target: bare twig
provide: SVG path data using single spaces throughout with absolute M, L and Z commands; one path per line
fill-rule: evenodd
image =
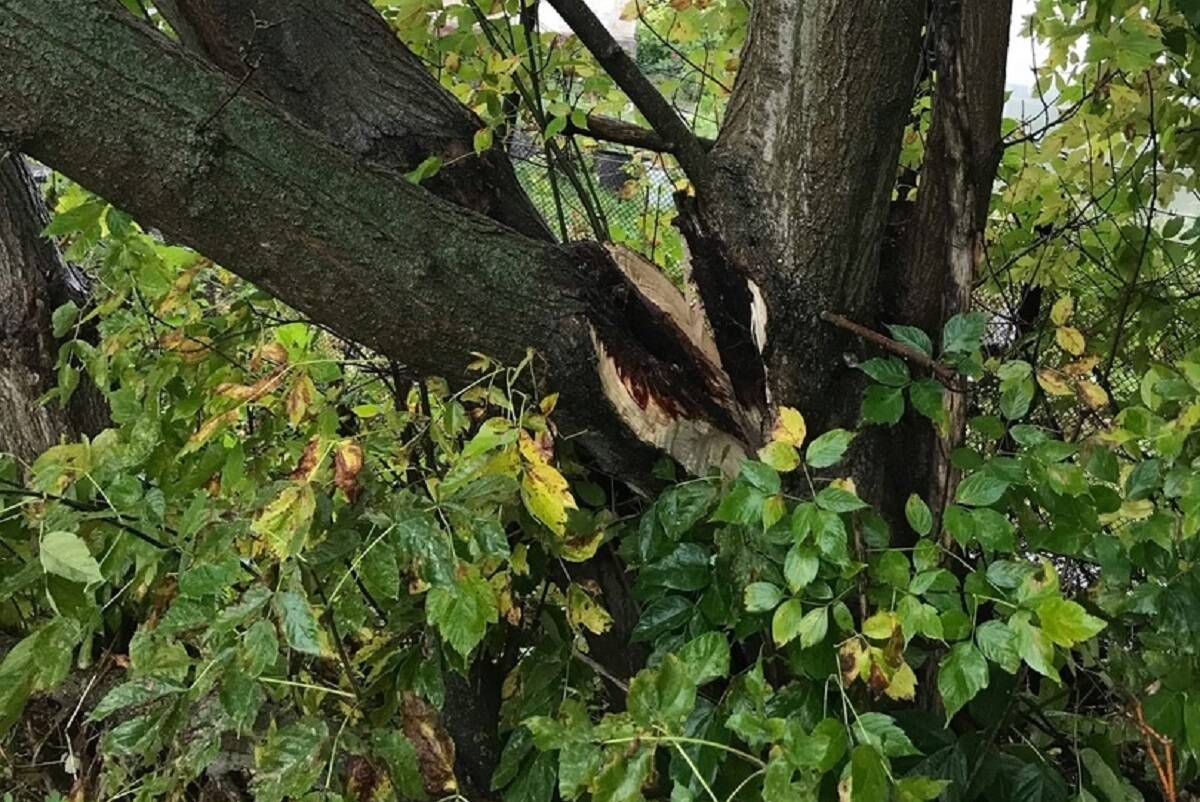
M 957 372 L 915 349 L 852 321 L 843 316 L 829 312 L 822 312 L 820 316 L 825 322 L 847 331 L 889 352 L 927 369 L 941 382 L 947 387 L 956 391 L 962 389 Z
M 551 4 L 601 66 L 625 93 L 651 126 L 664 140 L 691 181 L 698 186 L 707 183 L 709 168 L 707 155 L 698 138 L 620 46 L 583 0 L 548 0 Z

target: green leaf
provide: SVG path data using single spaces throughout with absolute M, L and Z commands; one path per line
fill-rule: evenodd
M 726 636 L 719 632 L 709 632 L 701 635 L 685 644 L 678 652 L 679 658 L 683 663 L 692 682 L 698 686 L 717 678 L 728 676 L 730 669 L 730 647 Z
M 781 488 L 781 481 L 778 471 L 765 463 L 752 460 L 744 460 L 740 467 L 740 478 L 759 490 L 767 494 L 777 494 Z
M 1028 413 L 1035 391 L 1035 384 L 1031 378 L 1025 378 L 1020 380 L 1002 383 L 1000 403 L 1000 410 L 1003 417 L 1009 420 L 1019 419 Z
M 708 549 L 696 543 L 682 543 L 664 558 L 644 567 L 638 582 L 647 587 L 663 587 L 676 590 L 689 591 L 701 590 L 709 584 L 712 578 L 712 571 Z
M 1021 658 L 1017 646 L 1017 639 L 1015 635 L 1003 621 L 992 620 L 986 622 L 978 627 L 975 633 L 976 642 L 980 651 L 987 659 L 996 664 L 1008 673 L 1015 674 L 1019 667 Z
M 848 447 L 855 437 L 855 433 L 842 429 L 834 429 L 813 440 L 806 449 L 806 460 L 810 466 L 817 468 L 829 467 L 841 461 Z
M 988 685 L 988 671 L 987 662 L 982 653 L 971 642 L 961 642 L 954 645 L 941 662 L 938 675 L 938 688 L 949 719 Z
M 895 757 L 916 756 L 921 754 L 903 730 L 899 727 L 894 718 L 886 714 L 875 712 L 868 712 L 857 716 L 852 725 L 852 730 L 859 743 L 873 747 L 887 757 Z
M 1077 603 L 1057 596 L 1053 596 L 1041 602 L 1037 608 L 1038 618 L 1043 631 L 1056 644 L 1069 648 L 1094 637 L 1106 626 L 1105 622 L 1087 613 L 1085 609 Z
M 252 783 L 256 802 L 282 802 L 286 798 L 299 798 L 311 789 L 324 768 L 322 753 L 329 734 L 325 722 L 317 719 L 304 719 L 277 730 L 271 729 L 261 745 L 255 748 L 255 767 Z
M 784 576 L 792 593 L 797 593 L 813 581 L 819 572 L 820 563 L 818 550 L 810 545 L 793 545 L 789 550 L 785 558 L 784 569 Z
M 956 501 L 961 504 L 972 506 L 987 506 L 993 504 L 1001 498 L 1009 485 L 1005 480 L 984 471 L 977 471 L 964 479 L 959 485 L 956 495 Z
M 706 481 L 694 481 L 673 487 L 663 493 L 655 505 L 659 521 L 668 537 L 677 540 L 704 519 L 716 499 L 717 489 L 714 483 Z
M 926 378 L 915 381 L 909 388 L 909 396 L 913 407 L 917 412 L 931 421 L 941 429 L 947 422 L 947 416 L 944 404 L 945 387 L 937 379 Z
M 801 622 L 804 616 L 803 605 L 799 599 L 793 598 L 784 602 L 776 608 L 772 621 L 772 636 L 776 646 L 783 646 L 799 635 Z
M 928 357 L 933 357 L 933 344 L 928 335 L 922 330 L 913 326 L 888 324 L 887 327 L 892 336 L 896 341 L 908 346 Z
M 1006 516 L 995 510 L 984 507 L 973 509 L 971 514 L 974 524 L 974 534 L 979 543 L 986 548 L 994 551 L 1011 552 L 1016 549 L 1016 540 L 1013 526 Z
M 816 494 L 814 502 L 822 509 L 836 513 L 846 513 L 862 509 L 867 506 L 857 495 L 841 487 L 829 485 Z
M 766 497 L 761 491 L 742 481 L 734 482 L 731 489 L 722 499 L 712 518 L 712 521 L 736 524 L 754 524 L 760 522 Z
M 870 385 L 864 395 L 861 411 L 863 421 L 869 424 L 890 426 L 898 422 L 903 415 L 904 407 L 903 389 L 878 385 Z
M 401 583 L 400 571 L 394 550 L 386 544 L 378 543 L 360 563 L 359 570 L 363 583 L 374 597 L 391 600 L 399 598 Z
M 662 635 L 680 627 L 689 620 L 693 612 L 693 605 L 685 598 L 678 595 L 668 595 L 652 602 L 644 608 L 641 616 L 631 635 L 631 641 L 636 642 L 653 641 Z
M 400 799 L 420 799 L 425 795 L 419 760 L 414 746 L 403 733 L 393 730 L 373 728 L 370 741 L 373 752 L 382 758 L 389 772 L 393 786 L 399 792 Z
M 799 633 L 800 643 L 803 648 L 808 648 L 817 644 L 824 640 L 828 629 L 828 607 L 818 607 L 805 614 L 799 624 Z
M 943 514 L 943 528 L 961 545 L 966 546 L 975 537 L 975 520 L 970 510 L 956 505 L 948 505 Z
M 1060 676 L 1053 664 L 1054 656 L 1054 644 L 1045 632 L 1016 615 L 1010 619 L 1009 624 L 1016 636 L 1018 652 L 1023 660 L 1035 671 L 1057 682 Z
M 54 310 L 51 320 L 53 337 L 62 338 L 69 332 L 74 325 L 79 313 L 79 309 L 74 301 L 69 301 Z
M 911 528 L 919 535 L 923 537 L 930 533 L 933 524 L 932 511 L 921 497 L 914 493 L 909 496 L 905 506 L 905 516 Z
M 943 328 L 942 341 L 942 350 L 946 353 L 970 353 L 980 349 L 987 322 L 987 316 L 981 312 L 969 312 L 956 315 L 949 319 Z
M 875 571 L 880 579 L 895 588 L 903 590 L 909 587 L 910 577 L 910 568 L 909 561 L 904 553 L 896 550 L 889 550 L 880 555 Z
M 596 778 L 593 789 L 592 798 L 593 802 L 640 802 L 644 799 L 641 789 L 649 777 L 653 767 L 654 747 L 641 746 L 631 756 L 622 751 L 617 753 Z
M 888 774 L 883 758 L 877 750 L 871 746 L 861 745 L 852 750 L 850 761 L 851 787 L 851 802 L 880 802 L 888 798 Z
M 899 802 L 929 802 L 939 797 L 945 789 L 951 785 L 951 781 L 919 776 L 914 777 L 907 777 L 897 780 L 896 786 Z
M 152 702 L 165 697 L 183 692 L 184 688 L 168 682 L 150 677 L 144 677 L 119 685 L 108 692 L 100 702 L 96 704 L 88 716 L 90 721 L 101 721 L 116 712 Z
M 504 802 L 551 802 L 556 785 L 556 774 L 557 760 L 553 752 L 544 752 L 539 754 L 520 771 L 517 777 L 504 793 Z
M 877 382 L 892 387 L 904 387 L 910 382 L 910 374 L 907 365 L 901 360 L 894 357 L 888 357 L 884 358 L 876 357 L 860 364 L 857 367 Z
M 319 629 L 316 617 L 305 595 L 300 592 L 288 590 L 278 593 L 275 598 L 275 606 L 286 641 L 291 648 L 300 652 L 313 655 L 321 655 Z
M 472 568 L 467 575 L 451 586 L 438 586 L 430 589 L 426 601 L 426 617 L 429 624 L 437 627 L 440 634 L 461 656 L 466 657 L 483 638 L 489 624 L 498 623 L 498 609 L 492 588 L 479 574 L 477 569 Z
M 46 624 L 11 647 L 0 662 L 0 736 L 4 735 L 19 717 L 29 696 L 36 691 L 50 690 L 65 678 L 70 666 L 70 658 L 79 638 L 79 627 L 73 619 L 59 617 Z
M 783 591 L 772 583 L 764 582 L 754 582 L 746 587 L 744 593 L 744 604 L 747 611 L 752 612 L 767 612 L 779 605 L 783 598 Z
M 64 531 L 53 531 L 42 537 L 40 545 L 40 560 L 45 572 L 85 585 L 104 582 L 99 565 L 90 552 L 85 542 L 73 533 Z

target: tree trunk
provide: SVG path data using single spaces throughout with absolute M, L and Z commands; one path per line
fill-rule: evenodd
M 53 335 L 50 316 L 55 308 L 71 299 L 82 304 L 85 293 L 81 276 L 66 266 L 53 242 L 40 236 L 49 220 L 38 188 L 20 154 L 11 153 L 0 159 L 0 452 L 12 454 L 26 465 L 45 449 L 65 439 L 97 431 L 105 418 L 94 387 L 82 387 L 66 407 L 55 401 L 40 404 L 39 399 L 56 386 L 59 341 Z
M 1009 0 L 936 0 L 931 23 L 924 0 L 755 0 L 743 60 L 725 124 L 712 148 L 697 139 L 618 49 L 581 0 L 550 0 L 648 120 L 656 140 L 677 157 L 693 186 L 678 199 L 696 305 L 637 254 L 594 243 L 556 245 L 520 188 L 503 153 L 473 154 L 472 138 L 482 123 L 436 82 L 363 0 L 171 0 L 158 4 L 196 57 L 157 36 L 111 0 L 0 0 L 0 134 L 165 234 L 196 249 L 344 336 L 425 373 L 459 378 L 472 350 L 515 364 L 533 346 L 543 363 L 538 372 L 561 396 L 557 417 L 563 434 L 577 437 L 600 466 L 636 484 L 663 451 L 696 472 L 715 464 L 730 472 L 763 442 L 778 404 L 800 408 L 814 432 L 857 425 L 861 381 L 844 356 L 865 357 L 866 344 L 821 320 L 831 311 L 868 326 L 899 320 L 938 330 L 947 317 L 967 308 L 997 156 Z M 947 458 L 966 417 L 960 402 L 951 401 L 953 428 L 942 442 L 924 419 L 862 437 L 851 465 L 862 495 L 895 515 L 912 489 L 935 501 L 953 485 Z M 902 138 L 919 78 L 923 27 L 938 56 L 934 119 L 914 217 L 888 275 L 881 277 L 880 257 Z M 402 176 L 430 155 L 454 162 L 420 187 Z

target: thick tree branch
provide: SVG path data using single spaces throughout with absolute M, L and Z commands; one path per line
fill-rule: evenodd
M 548 0 L 598 62 L 625 93 L 654 130 L 668 146 L 666 150 L 674 154 L 685 173 L 697 188 L 703 188 L 708 182 L 710 167 L 704 146 L 684 121 L 619 45 L 583 0 Z
M 712 361 L 676 292 L 659 272 L 632 259 L 620 260 L 596 244 L 564 247 L 522 236 L 475 212 L 439 199 L 395 173 L 350 157 L 313 132 L 159 36 L 109 0 L 0 0 L 0 15 L 17 23 L 0 27 L 0 74 L 16 77 L 0 85 L 0 134 L 182 244 L 191 246 L 342 335 L 409 364 L 419 372 L 459 377 L 472 349 L 515 364 L 532 345 L 546 361 L 538 376 L 564 393 L 558 423 L 565 434 L 578 437 L 601 464 L 636 479 L 661 447 L 695 469 L 738 458 L 737 416 L 719 365 Z
M 159 0 L 159 8 L 187 48 L 234 77 L 245 80 L 247 90 L 260 92 L 292 115 L 320 131 L 352 155 L 407 173 L 431 155 L 443 159 L 443 168 L 423 185 L 436 195 L 482 213 L 534 238 L 550 239 L 549 231 L 520 185 L 505 154 L 497 148 L 476 156 L 472 138 L 485 124 L 439 83 L 367 0 Z

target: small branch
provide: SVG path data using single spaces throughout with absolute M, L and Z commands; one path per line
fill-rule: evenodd
M 956 372 L 919 351 L 854 322 L 840 315 L 823 311 L 820 316 L 823 321 L 849 332 L 889 352 L 930 370 L 939 381 L 952 390 L 961 390 Z
M 706 152 L 699 139 L 625 52 L 583 0 L 548 0 L 551 4 L 601 66 L 625 93 L 667 145 L 688 177 L 697 187 L 708 182 L 709 164 Z
M 581 128 L 569 123 L 565 131 L 570 134 L 590 137 L 594 139 L 660 153 L 674 153 L 673 146 L 655 131 L 616 118 L 595 114 L 587 114 L 587 128 Z M 706 152 L 712 148 L 714 141 L 706 138 L 697 138 L 701 146 Z

